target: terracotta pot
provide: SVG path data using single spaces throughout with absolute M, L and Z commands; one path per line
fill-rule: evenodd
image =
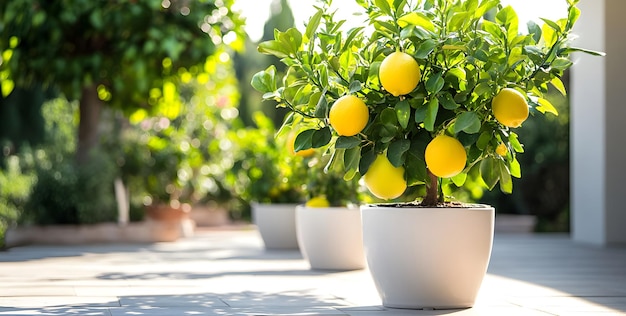
M 189 217 L 189 209 L 182 206 L 174 207 L 168 204 L 153 204 L 145 207 L 147 217 L 154 220 L 165 221 L 179 221 L 185 219 Z

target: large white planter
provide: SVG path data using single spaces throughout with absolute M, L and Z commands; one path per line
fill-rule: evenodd
M 298 249 L 295 221 L 295 210 L 296 204 L 255 204 L 252 205 L 252 215 L 253 221 L 259 232 L 264 243 L 266 249 Z
M 478 206 L 474 208 L 412 208 L 368 205 L 361 207 L 363 224 L 364 247 L 370 271 L 384 306 L 395 308 L 432 308 L 439 309 L 472 307 L 474 303 L 488 266 L 492 248 L 494 225 L 494 208 L 487 206 Z
M 361 216 L 359 208 L 336 207 L 322 208 L 310 208 L 300 204 L 296 209 L 296 228 L 300 250 L 309 263 L 312 269 L 329 270 L 352 270 L 363 269 L 365 265 L 362 234 Z

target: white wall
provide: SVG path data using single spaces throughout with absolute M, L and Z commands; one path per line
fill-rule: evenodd
M 626 38 L 626 18 L 620 15 L 626 8 L 626 0 L 582 0 L 579 5 L 582 14 L 574 32 L 581 37 L 572 44 L 576 46 L 607 52 L 607 57 L 596 57 L 584 54 L 576 54 L 573 58 L 575 65 L 572 69 L 570 97 L 572 107 L 571 118 L 571 169 L 572 181 L 571 194 L 572 236 L 575 241 L 600 245 L 626 243 L 626 207 L 622 204 L 626 196 L 626 48 L 623 38 Z

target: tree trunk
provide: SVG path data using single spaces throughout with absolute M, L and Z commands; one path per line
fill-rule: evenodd
M 83 88 L 79 106 L 79 113 L 78 142 L 76 150 L 76 157 L 78 164 L 85 164 L 89 159 L 90 152 L 98 145 L 99 139 L 99 133 L 98 129 L 99 125 L 100 114 L 102 106 L 102 102 L 98 97 L 96 85 L 91 85 Z
M 421 203 L 421 205 L 426 206 L 435 206 L 437 205 L 439 200 L 438 193 L 438 177 L 433 174 L 428 170 L 428 177 L 429 175 L 430 182 L 426 184 L 426 195 Z

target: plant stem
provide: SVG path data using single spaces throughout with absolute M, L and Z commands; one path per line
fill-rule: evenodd
M 438 182 L 438 177 L 433 174 L 428 170 L 427 170 L 430 182 L 426 186 L 426 195 L 420 204 L 423 206 L 437 206 L 439 198 L 438 194 L 439 188 Z

